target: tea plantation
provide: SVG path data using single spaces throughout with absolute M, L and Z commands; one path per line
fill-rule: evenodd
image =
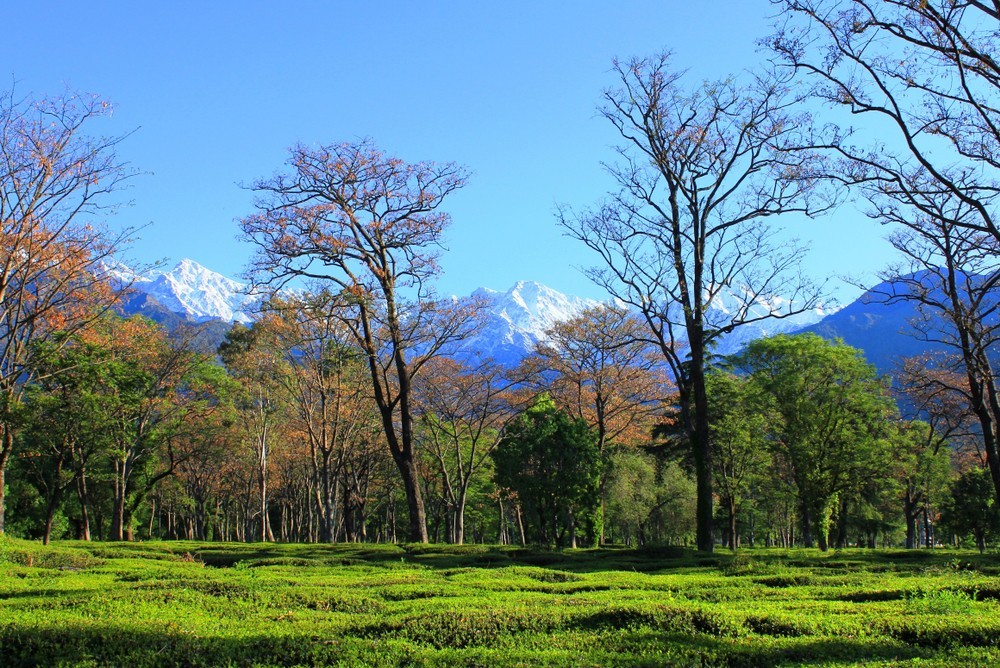
M 65 542 L 51 547 L 0 537 L 0 666 L 665 666 L 884 665 L 951 666 L 1000 665 L 1000 560 L 995 555 L 950 551 L 805 551 L 749 550 L 705 556 L 681 549 L 547 551 L 498 546 L 270 545 L 195 543 L 96 544 Z

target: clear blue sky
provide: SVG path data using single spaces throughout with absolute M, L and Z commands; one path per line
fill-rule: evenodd
M 112 219 L 112 225 L 146 225 L 130 254 L 140 260 L 189 258 L 233 277 L 243 270 L 252 249 L 238 242 L 235 219 L 252 211 L 250 194 L 239 186 L 279 170 L 292 143 L 320 144 L 368 137 L 405 160 L 457 161 L 473 171 L 473 180 L 445 207 L 453 216 L 439 289 L 463 295 L 480 286 L 503 290 L 519 279 L 537 280 L 565 293 L 594 298 L 606 297 L 576 270 L 595 261 L 580 244 L 563 236 L 552 213 L 559 202 L 584 208 L 612 187 L 599 162 L 612 159 L 613 133 L 594 112 L 602 89 L 614 83 L 609 71 L 611 59 L 673 50 L 677 66 L 689 68 L 692 82 L 740 71 L 760 57 L 754 40 L 767 33 L 768 0 L 526 1 L 212 2 L 67 1 L 5 3 L 0 70 L 21 94 L 54 95 L 67 88 L 100 94 L 115 104 L 114 118 L 100 127 L 106 133 L 136 132 L 121 144 L 120 155 L 143 172 L 127 194 L 135 203 Z M 846 208 L 818 222 L 796 223 L 798 236 L 813 243 L 808 268 L 815 277 L 847 272 L 860 275 L 883 267 L 889 252 L 880 228 Z M 853 298 L 856 290 L 834 285 L 842 300 Z

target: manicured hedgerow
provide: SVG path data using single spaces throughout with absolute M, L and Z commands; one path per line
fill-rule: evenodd
M 490 666 L 657 666 L 892 665 L 937 666 L 1000 665 L 1000 563 L 995 556 L 951 551 L 894 552 L 850 550 L 835 552 L 748 550 L 705 557 L 686 550 L 578 550 L 555 552 L 496 546 L 288 545 L 181 543 L 93 544 L 69 542 L 51 546 L 0 538 L 0 666 Z

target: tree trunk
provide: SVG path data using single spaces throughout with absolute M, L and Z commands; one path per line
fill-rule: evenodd
M 127 477 L 125 473 L 126 463 L 119 460 L 116 463 L 114 495 L 112 517 L 111 540 L 118 541 L 124 540 L 124 528 L 126 497 L 126 491 Z
M 516 504 L 516 518 L 520 541 L 521 546 L 526 546 L 526 537 L 523 518 L 523 513 L 520 504 Z
M 698 341 L 691 340 L 691 391 L 693 395 L 693 423 L 691 432 L 696 481 L 696 536 L 697 550 L 704 552 L 712 552 L 714 548 L 713 504 L 712 455 L 710 444 L 710 433 L 708 419 L 708 402 L 704 371 L 704 353 L 700 329 Z
M 89 514 L 89 495 L 87 487 L 86 468 L 85 463 L 81 457 L 77 472 L 76 480 L 77 494 L 81 510 L 80 539 L 86 541 L 91 541 L 91 532 Z
M 924 530 L 925 546 L 930 549 L 934 547 L 933 528 L 930 518 L 929 510 L 926 506 L 923 508 Z
M 838 518 L 837 529 L 836 547 L 841 550 L 847 546 L 848 536 L 848 503 L 845 497 L 840 504 L 840 509 Z
M 465 528 L 465 513 L 467 498 L 467 489 L 464 485 L 460 490 L 456 504 L 454 521 L 455 527 L 455 544 L 460 545 L 464 544 Z
M 738 548 L 737 532 L 737 514 L 735 504 L 731 502 L 728 505 L 728 528 L 729 548 L 734 551 Z
M 804 547 L 809 548 L 813 548 L 812 517 L 810 511 L 806 503 L 802 503 L 800 511 L 801 513 L 800 521 L 802 533 L 801 537 Z
M 412 542 L 427 543 L 429 540 L 427 531 L 425 510 L 420 487 L 420 478 L 413 452 L 409 451 L 396 458 L 397 467 L 400 472 L 406 497 L 408 513 L 408 540 Z
M 4 425 L 0 428 L 3 432 L 3 439 L 0 445 L 0 536 L 4 535 L 5 531 L 5 487 L 6 471 L 9 460 L 13 450 L 13 433 L 9 425 Z
M 907 493 L 903 506 L 906 528 L 906 540 L 905 545 L 906 549 L 915 549 L 917 546 L 917 518 L 919 514 L 919 508 L 912 499 L 911 495 Z
M 60 503 L 65 486 L 61 485 L 61 478 L 63 467 L 63 457 L 60 456 L 55 467 L 53 488 L 52 488 L 46 509 L 46 517 L 43 544 L 48 545 L 51 539 L 51 535 L 55 513 Z

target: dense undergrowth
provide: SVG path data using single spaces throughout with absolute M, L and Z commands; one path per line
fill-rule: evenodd
M 749 550 L 705 556 L 681 549 L 548 551 L 492 546 L 288 545 L 181 543 L 94 544 L 67 542 L 52 546 L 0 538 L 0 666 L 277 666 L 318 665 L 545 666 L 1000 665 L 1000 558 L 956 551 L 805 551 Z

